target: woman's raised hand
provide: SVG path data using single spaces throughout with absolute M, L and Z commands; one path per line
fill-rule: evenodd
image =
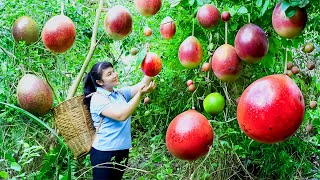
M 145 85 L 141 87 L 140 92 L 143 94 L 151 92 L 156 88 L 156 85 L 154 81 L 151 81 L 148 86 L 145 86 Z

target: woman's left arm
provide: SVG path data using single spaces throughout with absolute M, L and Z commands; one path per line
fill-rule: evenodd
M 140 87 L 147 86 L 148 86 L 153 79 L 153 77 L 150 77 L 145 75 L 142 80 L 138 83 L 130 87 L 131 91 L 131 98 L 135 96 L 137 92 L 142 88 Z

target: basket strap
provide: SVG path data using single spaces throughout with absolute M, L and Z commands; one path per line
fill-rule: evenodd
M 102 121 L 104 117 L 103 116 L 100 120 L 99 124 L 95 133 L 93 137 L 93 140 L 91 144 L 91 148 L 92 148 L 93 142 L 96 137 L 97 134 L 101 126 L 102 122 Z

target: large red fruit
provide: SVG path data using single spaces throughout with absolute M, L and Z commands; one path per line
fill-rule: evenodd
M 162 62 L 159 56 L 156 54 L 152 52 L 148 52 L 145 57 L 141 64 L 141 69 L 145 75 L 152 77 L 153 77 L 160 73 L 160 72 L 162 68 Z
M 270 75 L 257 80 L 247 87 L 241 96 L 238 104 L 237 113 L 238 122 L 240 127 L 245 134 L 256 141 L 269 144 L 283 141 L 292 136 L 301 124 L 304 116 L 305 108 L 304 98 L 300 90 L 293 80 L 286 75 L 278 74 L 276 75 Z
M 45 46 L 48 49 L 52 52 L 57 53 L 62 53 L 70 49 L 71 47 L 74 43 L 76 35 L 76 30 L 74 25 L 72 21 L 69 17 L 62 15 L 57 15 L 48 20 L 44 27 L 42 31 L 42 39 Z
M 189 110 L 180 114 L 173 119 L 169 125 L 166 134 L 166 145 L 169 152 L 176 157 L 183 160 L 195 160 L 206 154 L 209 150 L 209 149 L 212 144 L 214 136 L 212 128 L 207 118 L 200 113 L 195 110 Z
M 276 6 L 273 11 L 272 18 L 272 24 L 275 30 L 278 34 L 278 35 L 282 37 L 291 39 L 297 37 L 304 29 L 306 25 L 307 19 L 307 13 L 305 9 L 303 8 L 296 7 L 295 12 L 295 13 L 292 17 L 288 18 L 285 14 L 285 13 L 281 8 L 282 4 L 281 0 Z
M 160 0 L 135 0 L 134 3 L 135 3 L 135 7 L 138 12 L 144 16 L 150 16 L 154 15 L 160 10 L 162 3 L 162 1 Z
M 198 39 L 194 36 L 190 36 L 184 40 L 181 44 L 179 48 L 178 56 L 181 64 L 186 68 L 189 69 L 196 68 L 200 63 L 202 59 L 203 52 L 202 47 Z
M 104 28 L 106 32 L 110 37 L 111 38 L 115 40 L 121 40 L 128 36 L 132 31 L 132 16 L 128 9 L 122 6 L 118 5 L 109 9 L 107 13 L 106 14 L 104 21 Z
M 243 26 L 238 32 L 235 38 L 235 49 L 240 59 L 249 63 L 258 63 L 267 53 L 269 44 L 265 33 L 259 26 L 250 23 Z
M 165 39 L 170 39 L 175 35 L 176 31 L 176 26 L 174 20 L 170 17 L 169 16 L 165 17 L 162 21 L 160 26 L 160 30 L 161 36 Z
M 240 76 L 241 72 L 241 61 L 236 52 L 233 46 L 232 46 L 228 44 L 225 44 L 217 48 L 212 57 L 212 69 L 217 78 L 225 82 L 230 82 L 234 81 Z
M 12 28 L 12 34 L 16 42 L 23 41 L 28 45 L 33 43 L 37 41 L 39 37 L 39 29 L 37 23 L 31 18 L 27 16 L 22 16 L 15 21 Z
M 22 109 L 23 109 L 33 114 L 41 116 L 46 114 L 47 113 L 48 113 L 52 106 L 53 102 L 52 90 L 51 89 L 43 80 L 32 74 L 25 74 L 19 82 L 17 88 L 17 94 L 18 102 Z
M 220 18 L 220 13 L 218 9 L 214 6 L 210 4 L 205 4 L 199 9 L 196 16 L 199 23 L 199 24 L 205 28 L 209 29 L 214 27 L 218 25 Z

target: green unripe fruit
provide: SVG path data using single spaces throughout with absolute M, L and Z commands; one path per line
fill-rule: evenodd
M 215 92 L 216 93 L 212 93 L 208 95 L 207 95 L 203 102 L 203 106 L 205 111 L 212 115 L 217 114 L 223 111 L 225 104 L 225 100 L 223 96 L 219 93 Z

